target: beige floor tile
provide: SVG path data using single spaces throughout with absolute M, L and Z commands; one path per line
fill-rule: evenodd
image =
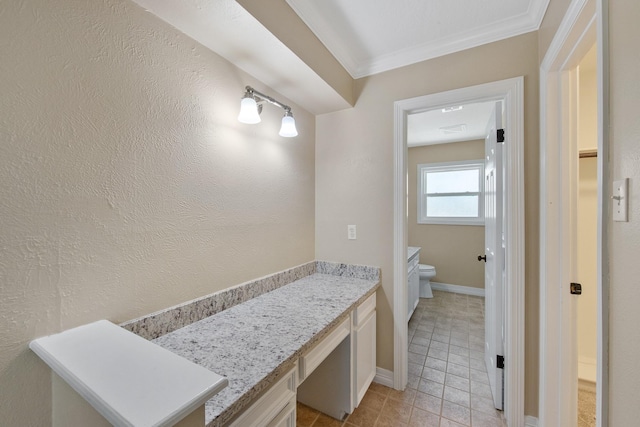
M 450 402 L 445 400 L 443 401 L 442 414 L 441 412 L 442 417 L 456 422 L 463 425 L 467 426 L 471 425 L 471 413 L 469 408 Z
M 318 417 L 321 414 L 318 411 L 298 402 L 296 408 L 296 425 L 299 427 L 311 427 L 313 423 Z
M 376 423 L 375 422 L 375 427 L 407 427 L 407 424 L 400 421 L 399 420 L 392 417 L 387 416 L 383 413 L 378 419 Z
M 468 392 L 454 388 L 449 386 L 445 386 L 443 395 L 443 399 L 446 401 L 452 402 L 466 407 L 470 407 L 470 395 Z
M 424 410 L 428 411 L 437 415 L 440 415 L 442 404 L 442 399 L 425 393 L 420 392 L 416 392 L 416 394 L 413 405 L 418 408 Z
M 391 388 L 387 398 L 390 399 L 410 404 L 414 404 L 415 397 L 418 391 L 408 388 L 403 391 L 400 391 L 392 389 Z
M 425 379 L 433 381 L 439 383 L 444 384 L 446 375 L 445 372 L 440 371 L 432 368 L 425 367 L 422 372 L 421 376 Z
M 425 367 L 436 369 L 440 371 L 445 372 L 447 368 L 447 361 L 442 359 L 439 359 L 431 357 L 427 357 L 425 363 L 424 362 Z
M 387 396 L 392 389 L 389 387 L 376 383 L 372 382 L 368 390 L 379 394 L 385 396 Z
M 369 427 L 374 425 L 378 418 L 380 411 L 375 411 L 371 409 L 363 407 L 361 404 L 359 407 L 355 409 L 351 415 L 347 418 L 347 422 L 359 427 Z
M 342 422 L 326 415 L 324 414 L 320 414 L 317 420 L 314 422 L 313 427 L 342 427 Z
M 440 424 L 440 417 L 433 413 L 419 409 L 414 407 L 410 418 L 409 427 L 438 427 Z
M 502 421 L 500 417 L 491 416 L 483 412 L 475 411 L 472 410 L 472 423 L 473 427 L 502 427 Z
M 479 411 L 483 412 L 490 415 L 497 416 L 500 412 L 495 408 L 494 404 L 493 399 L 481 397 L 476 395 L 471 394 L 471 406 L 472 410 Z
M 418 386 L 418 390 L 424 393 L 432 395 L 438 397 L 442 397 L 444 389 L 444 385 L 430 380 L 421 379 Z
M 412 406 L 411 404 L 391 399 L 387 399 L 382 410 L 381 416 L 389 417 L 402 423 L 408 424 L 411 413 Z
M 360 406 L 364 407 L 369 408 L 379 413 L 386 399 L 386 396 L 380 394 L 372 391 L 367 391 L 360 404 Z

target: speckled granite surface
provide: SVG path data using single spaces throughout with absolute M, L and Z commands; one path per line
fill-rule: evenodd
M 375 291 L 379 285 L 379 270 L 369 279 L 349 277 L 346 271 L 365 276 L 373 273 L 356 273 L 354 269 L 337 264 L 332 267 L 328 263 L 322 267 L 343 274 L 342 276 L 316 273 L 249 300 L 212 316 L 155 339 L 155 343 L 228 379 L 229 386 L 206 403 L 206 426 L 211 427 L 221 426 L 238 413 L 262 391 L 276 381 L 278 376 L 290 368 L 298 357 L 311 347 L 348 316 L 349 312 Z
M 222 311 L 307 276 L 316 272 L 316 262 L 310 262 L 299 266 L 257 279 L 190 301 L 123 323 L 120 326 L 146 339 L 151 340 Z
M 314 261 L 254 280 L 199 298 L 120 324 L 120 326 L 146 339 L 151 340 L 220 312 L 317 272 L 326 274 L 371 280 L 379 280 L 380 274 L 380 269 L 376 267 L 362 266 L 323 261 Z
M 380 274 L 380 269 L 376 267 L 365 266 L 331 262 L 325 261 L 316 261 L 316 271 L 317 273 L 334 275 L 346 277 L 357 278 L 368 280 L 379 280 Z

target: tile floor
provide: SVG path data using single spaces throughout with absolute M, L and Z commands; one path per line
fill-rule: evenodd
M 380 427 L 387 426 L 410 427 L 503 427 L 502 413 L 494 409 L 484 361 L 484 298 L 434 291 L 434 299 L 421 299 L 419 304 L 409 324 L 409 378 L 407 390 L 401 392 L 373 383 L 357 409 L 342 423 L 301 404 L 297 408 L 297 427 Z

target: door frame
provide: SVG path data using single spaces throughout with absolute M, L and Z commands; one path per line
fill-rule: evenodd
M 505 417 L 509 426 L 524 426 L 524 238 L 525 234 L 524 213 L 524 76 L 402 100 L 394 102 L 394 287 L 393 311 L 394 315 L 394 365 L 393 382 L 394 388 L 400 390 L 406 387 L 408 376 L 408 352 L 407 299 L 406 285 L 407 275 L 407 159 L 408 153 L 406 141 L 407 114 L 455 105 L 498 100 L 503 102 L 504 108 L 505 144 L 503 154 L 506 180 L 505 185 L 505 238 L 508 249 L 505 255 L 506 282 L 513 286 L 505 286 L 505 296 L 506 306 L 504 312 L 505 334 L 505 359 L 507 368 L 505 372 Z
M 576 360 L 576 347 L 573 343 L 575 322 L 571 314 L 573 302 L 569 293 L 572 269 L 572 212 L 575 207 L 575 176 L 578 151 L 575 136 L 576 83 L 575 72 L 578 62 L 595 42 L 597 50 L 598 122 L 598 252 L 597 256 L 598 282 L 596 413 L 598 427 L 606 427 L 608 423 L 608 261 L 607 233 L 609 184 L 608 157 L 608 73 L 606 0 L 572 0 L 540 67 L 540 128 L 541 132 L 540 165 L 540 358 L 539 385 L 539 425 L 576 425 L 577 383 L 573 383 Z

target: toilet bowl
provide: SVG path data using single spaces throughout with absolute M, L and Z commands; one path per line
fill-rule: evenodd
M 436 275 L 436 271 L 434 266 L 429 265 L 425 264 L 419 264 L 420 290 L 420 298 L 432 298 L 433 296 L 431 288 L 430 281 Z

